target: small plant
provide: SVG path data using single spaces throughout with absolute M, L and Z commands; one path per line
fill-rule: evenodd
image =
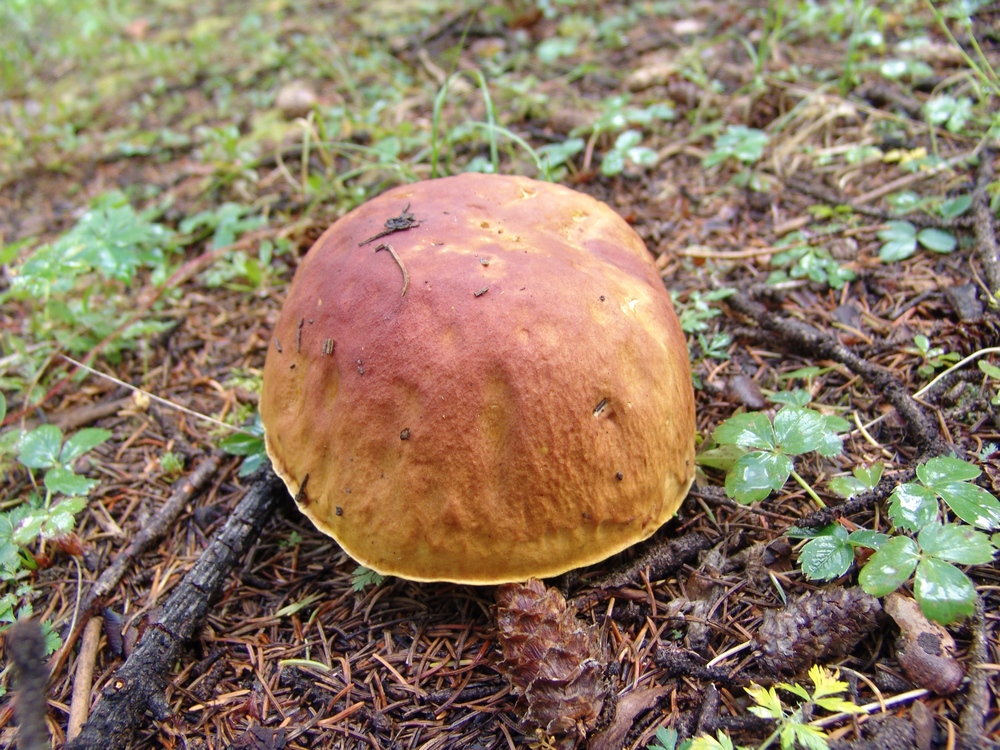
M 795 683 L 777 683 L 777 688 L 795 695 L 803 701 L 793 711 L 788 711 L 773 688 L 765 688 L 754 683 L 745 690 L 757 705 L 749 707 L 749 711 L 759 717 L 775 721 L 777 725 L 772 734 L 759 746 L 759 750 L 767 748 L 776 739 L 780 739 L 782 750 L 792 750 L 796 744 L 811 750 L 826 750 L 829 746 L 826 733 L 808 723 L 813 709 L 818 708 L 837 713 L 862 713 L 862 709 L 852 702 L 839 696 L 848 689 L 847 683 L 839 680 L 839 674 L 817 665 L 810 668 L 808 675 L 814 687 L 811 691 Z
M 735 290 L 731 288 L 722 288 L 703 293 L 696 290 L 690 293 L 686 302 L 681 302 L 677 292 L 671 292 L 671 297 L 678 314 L 682 331 L 686 333 L 696 333 L 705 331 L 709 328 L 708 321 L 722 313 L 718 307 L 713 307 L 710 303 L 720 301 L 734 294 Z
M 806 245 L 775 254 L 771 260 L 771 265 L 779 269 L 769 275 L 767 283 L 773 285 L 790 280 L 806 278 L 818 283 L 825 284 L 835 289 L 841 289 L 846 284 L 857 277 L 853 271 L 840 265 L 825 247 Z
M 931 251 L 943 254 L 951 253 L 957 246 L 957 241 L 953 234 L 947 231 L 935 228 L 926 228 L 918 231 L 914 225 L 907 221 L 888 221 L 887 228 L 878 232 L 878 238 L 884 242 L 878 253 L 883 262 L 889 263 L 905 259 L 911 256 L 916 252 L 918 244 Z
M 183 471 L 184 465 L 184 461 L 183 457 L 171 451 L 167 451 L 159 459 L 159 465 L 162 472 L 169 476 L 178 475 Z
M 29 585 L 17 583 L 38 566 L 27 548 L 37 541 L 67 537 L 74 530 L 77 514 L 87 505 L 86 497 L 98 482 L 76 474 L 74 467 L 76 461 L 110 437 L 110 431 L 96 428 L 85 428 L 66 439 L 60 428 L 54 425 L 43 425 L 30 431 L 14 432 L 3 441 L 3 451 L 16 454 L 18 463 L 28 470 L 35 489 L 29 492 L 22 502 L 10 510 L 0 513 L 0 579 L 10 585 L 17 584 L 14 592 L 8 591 L 0 598 L 0 622 L 9 623 L 31 614 L 30 597 L 33 591 Z M 0 393 L 0 423 L 6 415 L 6 399 Z M 58 649 L 57 637 L 49 626 L 47 639 Z M 44 471 L 40 487 L 35 476 L 37 471 Z M 26 600 L 16 613 L 15 608 L 21 600 Z M 59 495 L 65 496 L 56 503 Z
M 859 465 L 854 467 L 851 477 L 837 477 L 831 480 L 829 484 L 830 489 L 846 499 L 853 497 L 864 492 L 874 489 L 881 479 L 883 471 L 883 464 L 879 461 L 868 467 Z
M 993 365 L 981 359 L 978 363 L 979 369 L 985 374 L 987 378 L 992 379 L 996 392 L 990 402 L 991 404 L 996 406 L 1000 405 L 1000 367 Z
M 352 577 L 352 587 L 354 591 L 359 592 L 371 585 L 378 586 L 385 580 L 384 576 L 360 564 L 354 571 Z
M 245 457 L 238 473 L 240 477 L 248 476 L 260 468 L 267 458 L 264 440 L 264 433 L 259 414 L 255 414 L 251 422 L 242 428 L 242 432 L 234 433 L 221 440 L 220 448 L 231 454 Z
M 631 129 L 623 132 L 617 136 L 614 147 L 605 154 L 601 163 L 601 172 L 607 176 L 619 175 L 625 168 L 626 160 L 631 162 L 640 167 L 651 167 L 656 165 L 658 157 L 656 151 L 648 147 L 640 145 L 643 137 L 641 131 Z
M 826 458 L 837 455 L 842 451 L 842 442 L 836 431 L 844 431 L 850 426 L 843 419 L 822 414 L 814 410 L 793 406 L 785 406 L 775 415 L 773 424 L 766 414 L 759 412 L 738 414 L 726 420 L 715 429 L 711 439 L 722 448 L 729 446 L 745 451 L 729 467 L 725 482 L 726 494 L 741 503 L 749 504 L 766 498 L 771 492 L 780 490 L 791 476 L 820 507 L 826 507 L 818 495 L 794 469 L 792 457 L 815 451 Z
M 924 613 L 930 619 L 946 624 L 967 616 L 973 611 L 976 595 L 974 585 L 956 565 L 977 565 L 991 563 L 995 549 L 987 535 L 965 524 L 942 523 L 940 517 L 941 500 L 963 521 L 990 530 L 1000 527 L 1000 502 L 987 491 L 971 483 L 981 472 L 977 467 L 954 458 L 937 457 L 917 467 L 917 481 L 898 485 L 891 496 L 888 515 L 895 528 L 917 533 L 916 539 L 903 535 L 887 535 L 863 528 L 849 533 L 839 524 L 833 524 L 818 531 L 791 529 L 788 536 L 810 539 L 799 554 L 799 563 L 808 579 L 829 580 L 846 574 L 859 547 L 875 551 L 860 570 L 859 585 L 872 596 L 886 596 L 915 577 L 914 594 Z M 869 469 L 855 469 L 853 480 L 844 478 L 838 491 L 842 494 L 874 488 L 881 476 L 881 466 L 877 464 Z
M 1000 501 L 986 490 L 972 483 L 982 472 L 979 468 L 965 461 L 949 457 L 936 457 L 917 467 L 917 481 L 900 484 L 892 494 L 888 511 L 889 518 L 896 527 L 915 532 L 939 520 L 940 500 L 958 517 L 969 524 L 989 530 L 1000 528 Z
M 943 347 L 931 347 L 929 339 L 925 336 L 917 334 L 914 338 L 915 349 L 907 349 L 908 352 L 921 355 L 922 363 L 918 366 L 917 371 L 922 377 L 931 377 L 937 369 L 949 366 L 959 361 L 962 357 L 957 353 L 947 353 Z
M 710 168 L 724 162 L 729 159 L 733 159 L 745 167 L 753 164 L 762 158 L 765 149 L 769 141 L 768 135 L 763 131 L 746 127 L 742 125 L 729 125 L 724 133 L 717 138 L 712 152 L 703 159 L 703 167 Z
M 693 745 L 693 740 L 688 739 L 678 745 L 678 734 L 676 729 L 663 727 L 662 726 L 657 728 L 654 739 L 646 745 L 646 750 L 690 750 Z
M 701 735 L 693 739 L 687 750 L 752 750 L 747 746 L 735 746 L 730 737 L 722 730 L 717 730 L 717 736 L 714 738 L 707 734 Z
M 921 528 L 915 540 L 905 536 L 894 536 L 881 545 L 859 574 L 859 585 L 869 594 L 880 597 L 888 595 L 914 577 L 914 595 L 924 614 L 930 619 L 943 624 L 947 624 L 971 615 L 975 610 L 976 591 L 972 582 L 955 564 L 978 565 L 992 562 L 995 549 L 986 535 L 963 524 L 941 524 L 935 521 Z

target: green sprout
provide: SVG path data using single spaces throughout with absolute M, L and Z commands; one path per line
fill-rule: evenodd
M 924 377 L 929 377 L 933 375 L 936 369 L 949 366 L 959 361 L 961 357 L 958 353 L 948 352 L 942 347 L 931 347 L 929 339 L 925 336 L 917 334 L 914 338 L 915 349 L 908 349 L 907 351 L 914 354 L 919 354 L 922 358 L 922 364 L 917 368 L 917 372 Z
M 811 691 L 795 683 L 777 683 L 777 688 L 795 695 L 803 701 L 798 707 L 789 712 L 782 703 L 774 687 L 768 689 L 754 683 L 745 690 L 757 705 L 749 707 L 749 711 L 758 717 L 775 720 L 777 726 L 772 734 L 759 746 L 759 750 L 764 750 L 776 739 L 780 739 L 782 750 L 792 750 L 797 744 L 810 750 L 826 750 L 829 746 L 825 732 L 821 729 L 808 723 L 807 719 L 814 707 L 837 713 L 862 713 L 863 709 L 849 700 L 838 696 L 849 688 L 847 683 L 839 680 L 839 674 L 814 664 L 809 670 L 808 675 L 814 686 Z
M 997 391 L 989 403 L 996 406 L 1000 404 L 1000 368 L 984 361 L 980 360 L 977 365 L 987 378 L 992 379 L 993 384 Z
M 951 253 L 957 246 L 957 241 L 954 235 L 947 231 L 935 228 L 926 228 L 918 231 L 912 223 L 907 221 L 888 221 L 885 229 L 879 231 L 877 237 L 884 242 L 878 253 L 882 261 L 888 263 L 902 260 L 911 256 L 916 252 L 918 244 L 931 251 L 943 254 Z
M 386 577 L 362 565 L 358 565 L 352 575 L 352 587 L 355 592 L 359 592 L 371 585 L 378 586 L 385 580 Z

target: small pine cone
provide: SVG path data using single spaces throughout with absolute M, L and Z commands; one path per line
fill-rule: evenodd
M 551 735 L 580 740 L 594 727 L 604 702 L 604 659 L 595 637 L 585 624 L 577 619 L 575 609 L 568 608 L 563 596 L 555 589 L 547 589 L 539 580 L 531 579 L 525 584 L 506 584 L 498 587 L 496 594 L 496 617 L 504 660 L 499 667 L 510 680 L 514 694 L 519 696 L 516 709 L 522 718 L 522 723 L 528 731 L 538 728 Z
M 847 588 L 839 587 L 812 592 L 799 597 L 782 609 L 766 611 L 754 641 L 763 668 L 773 674 L 795 674 L 815 664 L 830 662 L 850 652 L 865 635 L 876 628 L 881 608 L 879 601 L 857 587 Z

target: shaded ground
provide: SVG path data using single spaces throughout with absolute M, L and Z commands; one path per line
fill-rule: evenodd
M 841 457 L 802 456 L 795 467 L 829 505 L 841 503 L 828 480 L 881 459 L 887 477 L 909 480 L 918 461 L 950 451 L 982 467 L 981 488 L 1000 493 L 997 381 L 971 363 L 912 400 L 931 378 L 962 357 L 1000 346 L 1000 322 L 987 294 L 1000 288 L 993 219 L 998 189 L 989 171 L 997 118 L 997 81 L 978 78 L 922 5 L 903 3 L 855 18 L 855 4 L 805 5 L 782 19 L 741 3 L 511 3 L 495 7 L 410 2 L 301 5 L 279 1 L 238 4 L 135 3 L 114 14 L 79 1 L 40 13 L 13 4 L 0 19 L 15 32 L 4 55 L 0 118 L 0 230 L 9 289 L 31 251 L 73 229 L 91 201 L 111 191 L 175 235 L 166 254 L 125 268 L 117 282 L 87 271 L 61 290 L 57 273 L 39 293 L 7 295 L 2 312 L 2 386 L 10 405 L 7 423 L 100 426 L 114 433 L 79 470 L 100 481 L 77 520 L 76 542 L 30 546 L 39 567 L 16 597 L 66 635 L 89 588 L 170 495 L 172 486 L 215 454 L 218 465 L 156 546 L 141 557 L 103 602 L 106 632 L 95 655 L 94 694 L 103 688 L 245 491 L 239 458 L 215 452 L 226 431 L 94 376 L 67 381 L 63 352 L 178 405 L 233 425 L 252 417 L 268 335 L 299 257 L 332 220 L 390 185 L 490 164 L 489 112 L 476 70 L 483 74 L 497 122 L 500 171 L 538 176 L 533 156 L 511 136 L 547 153 L 555 178 L 606 201 L 632 223 L 655 255 L 689 335 L 703 438 L 739 408 L 775 409 L 765 395 L 802 388 L 813 408 L 851 421 Z M 146 720 L 134 747 L 241 747 L 514 748 L 527 742 L 499 664 L 489 588 L 387 581 L 355 591 L 353 562 L 302 518 L 288 499 L 268 522 L 171 674 L 163 718 Z M 683 737 L 724 727 L 741 743 L 756 747 L 771 730 L 747 718 L 749 680 L 774 681 L 747 650 L 706 671 L 704 662 L 754 637 L 766 613 L 797 594 L 836 586 L 804 579 L 786 531 L 816 509 L 794 482 L 753 507 L 726 500 L 720 472 L 707 469 L 678 516 L 645 546 L 554 583 L 575 599 L 606 640 L 612 692 L 642 699 L 623 747 L 646 748 L 658 726 L 676 726 Z M 921 746 L 982 745 L 997 735 L 996 569 L 980 564 L 970 570 L 984 614 L 951 628 L 969 677 L 956 697 L 925 695 L 893 709 Z M 892 623 L 871 631 L 840 663 L 858 704 L 902 694 L 915 686 L 898 664 Z M 681 567 L 598 586 L 604 577 L 674 537 L 696 532 L 714 551 Z M 883 262 L 884 230 L 904 207 L 915 227 L 940 227 L 958 239 L 958 249 Z M 53 737 L 62 742 L 78 656 L 74 645 L 52 676 L 48 717 Z M 884 505 L 892 485 L 849 505 L 845 528 L 886 528 Z M 762 130 L 768 138 L 755 149 L 725 157 L 718 139 L 732 124 Z M 968 117 L 927 125 L 925 103 L 941 95 L 970 99 Z M 973 29 L 984 58 L 997 65 L 998 13 L 980 8 Z M 28 495 L 31 478 L 10 460 L 4 509 Z M 296 80 L 313 100 L 279 110 L 277 93 Z M 792 251 L 813 251 L 782 265 L 775 246 L 790 239 Z M 969 211 L 953 218 L 943 200 L 971 197 Z M 4 743 L 14 736 L 7 696 L 0 718 Z M 74 302 L 64 308 L 38 300 L 45 291 Z M 848 721 L 832 733 L 847 742 L 859 736 Z M 978 61 L 967 31 L 950 21 L 964 47 Z M 452 70 L 465 71 L 436 102 Z

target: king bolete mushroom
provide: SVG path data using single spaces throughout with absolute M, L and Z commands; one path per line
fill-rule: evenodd
M 299 265 L 268 346 L 260 405 L 268 455 L 303 512 L 357 561 L 377 572 L 413 580 L 489 584 L 552 576 L 602 560 L 648 537 L 677 511 L 694 477 L 694 400 L 686 344 L 668 294 L 640 237 L 604 203 L 565 187 L 520 177 L 467 174 L 396 187 L 345 215 L 321 236 Z

